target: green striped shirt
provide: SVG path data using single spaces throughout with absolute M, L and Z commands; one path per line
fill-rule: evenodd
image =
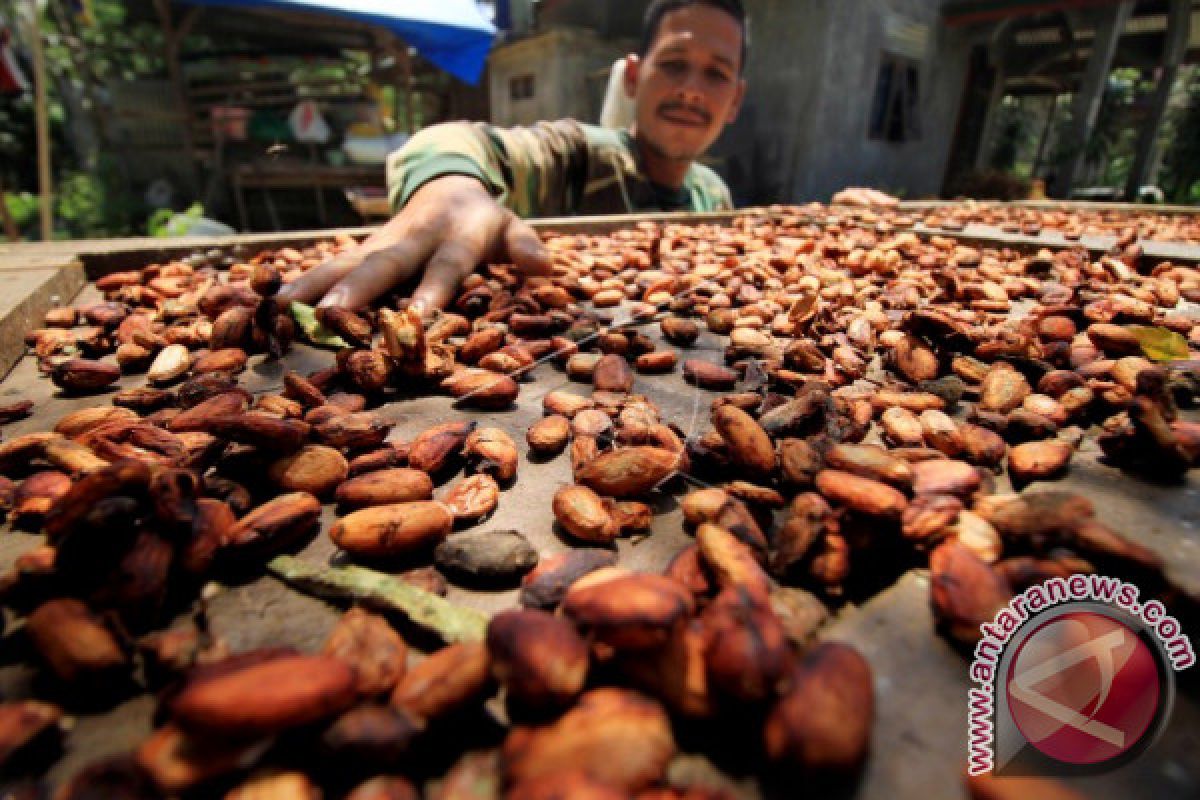
M 394 210 L 403 207 L 415 191 L 431 179 L 452 173 L 476 177 L 500 203 L 522 217 L 537 217 L 679 211 L 711 212 L 733 209 L 728 187 L 713 170 L 696 162 L 691 165 L 679 190 L 653 185 L 640 168 L 636 149 L 629 131 L 615 131 L 566 119 L 525 127 L 501 128 L 482 123 L 446 123 L 423 129 L 388 158 L 389 199 Z

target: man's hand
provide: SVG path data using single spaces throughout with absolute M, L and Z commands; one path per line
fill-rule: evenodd
M 874 189 L 862 187 L 850 187 L 840 191 L 834 195 L 831 201 L 832 204 L 868 207 L 875 206 L 885 208 L 895 207 L 899 201 L 894 197 Z
M 550 274 L 550 258 L 535 231 L 495 201 L 479 181 L 468 176 L 450 175 L 432 180 L 417 191 L 397 215 L 358 246 L 311 270 L 280 291 L 283 300 L 359 309 L 391 289 L 424 270 L 423 277 L 413 295 L 413 306 L 422 312 L 447 306 L 460 282 L 483 262 L 513 263 L 526 274 Z

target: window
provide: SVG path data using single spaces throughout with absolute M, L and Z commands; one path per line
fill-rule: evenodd
M 510 78 L 510 96 L 512 100 L 519 100 L 532 98 L 535 92 L 534 85 L 534 76 L 531 74 L 517 76 Z
M 882 56 L 871 107 L 868 136 L 872 139 L 894 142 L 914 141 L 920 137 L 918 105 L 919 89 L 919 74 L 917 61 L 885 52 Z

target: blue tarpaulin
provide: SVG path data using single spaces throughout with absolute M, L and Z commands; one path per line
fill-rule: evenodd
M 496 33 L 494 25 L 484 18 L 473 0 L 182 0 L 191 5 L 255 8 L 340 15 L 382 27 L 393 32 L 433 64 L 459 78 L 473 84 L 478 82 Z

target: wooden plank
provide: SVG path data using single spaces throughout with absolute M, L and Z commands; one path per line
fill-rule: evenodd
M 68 263 L 42 267 L 8 266 L 0 260 L 0 376 L 7 374 L 25 353 L 24 337 L 27 331 L 42 326 L 42 318 L 47 310 L 57 305 L 69 303 L 76 297 L 86 282 L 82 263 L 72 258 Z

